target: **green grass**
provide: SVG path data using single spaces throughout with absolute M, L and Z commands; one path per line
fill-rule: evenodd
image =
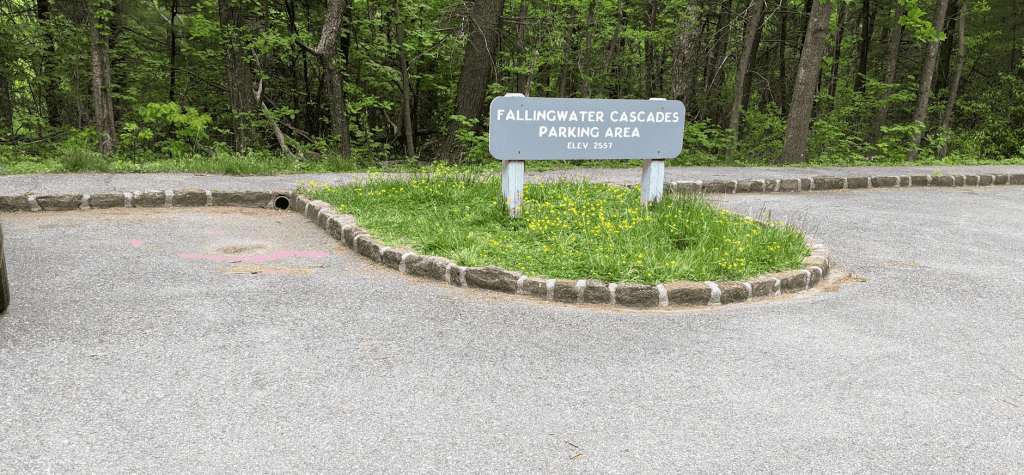
M 652 284 L 682 280 L 739 280 L 777 271 L 802 267 L 801 260 L 809 255 L 802 232 L 764 216 L 765 222 L 717 210 L 698 195 L 666 194 L 662 202 L 648 209 L 641 205 L 638 187 L 623 188 L 597 183 L 560 181 L 556 183 L 526 184 L 521 218 L 511 219 L 500 193 L 500 179 L 488 174 L 461 172 L 457 169 L 441 165 L 404 179 L 373 177 L 348 186 L 333 187 L 313 182 L 300 186 L 301 194 L 330 203 L 342 213 L 351 214 L 380 242 L 389 246 L 409 246 L 422 254 L 446 257 L 461 265 L 478 267 L 493 265 L 532 276 L 568 279 L 586 278 L 619 283 L 631 282 Z

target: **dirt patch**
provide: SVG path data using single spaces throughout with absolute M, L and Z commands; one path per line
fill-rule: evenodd
M 837 277 L 820 283 L 814 288 L 823 293 L 829 293 L 839 291 L 843 284 L 849 284 L 859 282 L 868 282 L 867 278 L 849 273 L 847 273 Z

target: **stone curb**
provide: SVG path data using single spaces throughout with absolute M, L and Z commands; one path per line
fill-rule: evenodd
M 682 281 L 652 285 L 629 283 L 621 284 L 582 279 L 578 280 L 550 279 L 527 276 L 495 266 L 477 267 L 463 267 L 443 257 L 419 255 L 413 252 L 401 252 L 385 246 L 374 239 L 365 228 L 359 227 L 351 215 L 340 215 L 324 202 L 297 195 L 291 209 L 300 213 L 319 227 L 357 253 L 375 263 L 381 263 L 386 267 L 412 276 L 429 278 L 462 288 L 476 288 L 569 304 L 608 304 L 634 308 L 683 307 L 697 307 L 728 304 L 756 300 L 809 289 L 821 282 L 829 274 L 830 262 L 824 247 L 819 244 L 810 245 L 812 255 L 803 261 L 804 269 L 774 273 L 739 282 L 700 282 Z
M 702 192 L 710 194 L 715 193 L 733 194 L 738 193 L 783 193 L 853 189 L 928 187 L 963 187 L 1009 185 L 1024 185 L 1024 174 L 1014 174 L 972 175 L 955 174 L 951 175 L 914 175 L 847 177 L 817 176 L 804 178 L 794 178 L 763 180 L 736 180 L 680 181 L 665 183 L 665 190 L 692 193 Z
M 463 288 L 470 287 L 570 304 L 601 304 L 640 308 L 713 306 L 754 300 L 805 290 L 815 286 L 829 274 L 830 264 L 825 248 L 819 244 L 810 246 L 812 255 L 804 260 L 805 269 L 774 273 L 739 282 L 698 282 L 682 281 L 650 285 L 630 283 L 618 284 L 585 279 L 571 280 L 530 277 L 498 267 L 462 267 L 445 258 L 399 251 L 383 245 L 377 241 L 349 215 L 340 214 L 323 201 L 309 199 L 291 190 L 231 192 L 191 189 L 87 194 L 0 196 L 0 212 L 65 211 L 79 209 L 127 207 L 132 208 L 227 206 L 288 210 L 300 213 L 334 238 L 370 261 L 412 276 L 425 277 Z M 804 184 L 802 178 L 784 183 L 786 188 L 801 188 Z M 1019 182 L 1024 185 L 1024 175 L 1019 175 Z

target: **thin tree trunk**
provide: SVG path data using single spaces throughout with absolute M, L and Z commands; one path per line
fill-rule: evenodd
M 327 84 L 327 94 L 331 127 L 331 134 L 339 138 L 339 143 L 336 150 L 341 156 L 347 158 L 351 156 L 351 145 L 349 135 L 349 127 L 345 107 L 345 96 L 342 79 L 342 73 L 335 63 L 338 58 L 338 42 L 346 9 L 346 0 L 329 0 L 322 28 L 319 42 L 316 48 L 312 48 L 295 39 L 296 43 L 313 55 L 317 57 L 324 70 L 325 80 Z
M 656 71 L 655 50 L 655 40 L 647 37 L 644 41 L 644 62 L 645 66 L 644 89 L 644 93 L 643 97 L 651 98 L 654 94 L 654 87 Z M 651 0 L 649 3 L 649 10 L 647 13 L 647 20 L 648 32 L 653 35 L 656 30 L 657 16 L 659 12 L 657 0 Z
M 6 132 L 13 133 L 13 106 L 11 98 L 11 80 L 6 76 L 0 73 L 0 135 Z
M 286 139 L 283 133 L 272 116 L 269 110 L 262 99 L 263 85 L 263 81 L 262 77 L 259 81 L 258 88 L 254 93 L 255 102 L 260 106 L 279 145 L 285 155 L 291 157 L 292 153 L 286 143 Z
M 755 33 L 752 51 L 751 51 L 746 74 L 745 76 L 741 106 L 741 110 L 746 110 L 749 105 L 749 101 L 751 94 L 755 67 L 759 53 L 763 28 L 758 28 Z
M 679 32 L 675 35 L 673 43 L 672 56 L 671 84 L 670 95 L 672 99 L 680 101 L 689 108 L 695 92 L 696 82 L 696 68 L 698 64 L 700 40 L 702 13 L 700 5 L 693 1 L 680 15 L 679 24 Z
M 100 135 L 98 149 L 100 153 L 107 155 L 116 151 L 118 140 L 114 119 L 110 73 L 110 61 L 108 45 L 108 37 L 100 31 L 106 27 L 106 22 L 96 17 L 96 13 L 91 5 L 86 7 L 91 20 L 90 39 L 92 62 L 92 89 L 94 112 L 94 124 L 97 131 Z
M 53 71 L 56 67 L 54 60 L 56 50 L 52 27 L 52 17 L 50 0 L 37 0 L 37 18 L 43 29 L 43 37 L 45 44 L 42 54 L 41 66 L 37 77 L 42 80 L 42 93 L 46 109 L 47 122 L 52 127 L 59 127 L 63 124 L 61 113 L 66 101 L 61 98 L 59 94 L 60 89 L 52 76 Z
M 838 80 L 840 56 L 845 30 L 844 25 L 846 20 L 847 8 L 848 3 L 840 2 L 840 4 L 837 21 L 838 29 L 831 57 L 832 62 L 829 81 L 828 94 L 831 98 L 825 108 L 826 111 L 830 111 L 835 101 L 835 97 Z
M 897 2 L 892 29 L 890 35 L 888 49 L 888 59 L 885 79 L 884 82 L 890 86 L 883 93 L 881 99 L 882 105 L 876 114 L 869 143 L 872 148 L 878 143 L 882 135 L 881 128 L 885 123 L 888 110 L 887 100 L 891 96 L 892 90 L 892 85 L 895 79 L 896 69 L 902 32 L 902 28 L 899 21 L 905 11 L 903 6 Z
M 567 28 L 564 39 L 563 52 L 564 60 L 562 66 L 558 84 L 558 97 L 566 97 L 566 91 L 568 83 L 568 77 L 571 53 L 575 37 L 575 18 L 576 12 L 574 7 L 572 5 L 568 6 L 570 15 L 569 24 L 573 26 Z
M 486 96 L 487 86 L 490 82 L 494 57 L 497 52 L 497 42 L 501 27 L 501 13 L 503 9 L 503 0 L 476 0 L 473 6 L 470 20 L 472 27 L 467 43 L 460 76 L 456 90 L 456 106 L 455 115 L 459 115 L 471 120 L 479 118 Z M 449 124 L 447 137 L 441 153 L 442 159 L 461 161 L 461 144 L 458 144 L 456 134 L 461 125 L 458 121 L 452 120 Z
M 404 32 L 400 23 L 396 23 L 396 37 L 399 54 L 399 65 L 402 81 L 402 103 L 404 123 L 404 132 L 406 139 L 406 150 L 408 158 L 415 158 L 416 155 L 413 140 L 413 128 L 411 112 L 411 94 L 409 82 L 409 78 L 405 55 L 404 40 Z M 396 0 L 395 7 L 396 21 L 401 21 L 401 14 L 399 8 L 399 1 Z
M 871 8 L 870 0 L 863 0 L 861 15 L 861 36 L 858 48 L 858 65 L 853 88 L 855 92 L 863 94 L 865 91 L 868 58 L 874 25 L 874 20 L 875 12 Z
M 526 53 L 525 36 L 525 27 L 528 11 L 528 0 L 520 0 L 519 20 L 516 29 L 516 51 L 522 66 L 525 67 L 525 62 L 529 60 Z M 517 81 L 517 90 L 519 93 L 526 94 L 527 75 L 522 73 L 517 73 L 516 77 Z
M 936 37 L 936 40 L 929 43 L 920 77 L 920 86 L 916 108 L 912 119 L 915 124 L 920 123 L 922 128 L 913 136 L 911 149 L 908 153 L 907 162 L 915 162 L 919 154 L 918 149 L 920 145 L 924 129 L 926 127 L 927 109 L 930 97 L 933 76 L 935 69 L 935 65 L 941 43 Z M 948 2 L 948 0 L 937 0 L 935 16 L 933 23 L 938 33 L 941 34 Z
M 601 84 L 597 94 L 604 95 L 609 68 L 617 46 L 621 30 L 623 14 L 622 5 L 622 0 L 618 0 L 618 9 L 617 20 L 615 29 L 608 53 L 603 65 L 603 71 Z
M 241 43 L 239 36 L 240 31 L 245 27 L 243 6 L 228 0 L 220 0 L 219 5 L 220 22 L 225 31 L 227 42 L 224 59 L 229 96 L 229 100 L 232 117 L 232 130 L 235 151 L 242 152 L 247 146 L 247 139 L 254 135 L 246 115 L 257 107 L 252 92 L 252 78 L 250 65 L 243 60 L 245 48 Z
M 720 99 L 713 101 L 711 114 L 714 122 L 724 127 L 728 126 L 729 116 L 726 112 L 725 103 L 723 96 L 725 92 L 722 86 L 724 82 L 724 66 L 728 59 L 728 45 L 731 37 L 730 28 L 733 0 L 726 0 L 721 2 L 716 27 L 715 43 L 709 67 L 710 85 L 704 94 L 716 96 Z
M 734 85 L 734 92 L 729 121 L 729 129 L 733 130 L 737 138 L 739 135 L 739 129 L 740 109 L 743 95 L 744 85 L 751 58 L 751 54 L 754 48 L 754 43 L 760 23 L 765 0 L 752 0 L 750 4 L 743 49 L 740 58 Z
M 169 32 L 170 32 L 170 42 L 169 63 L 171 67 L 169 81 L 169 101 L 174 102 L 176 95 L 176 61 L 177 45 L 176 43 L 177 37 L 175 29 L 175 23 L 177 15 L 177 0 L 172 0 L 171 4 Z
M 952 111 L 954 107 L 958 92 L 958 88 L 963 68 L 965 57 L 965 30 L 966 14 L 969 6 L 965 4 L 960 6 L 958 22 L 957 21 L 958 33 L 957 65 L 954 71 L 953 77 L 950 83 L 950 91 L 946 106 L 942 115 L 941 123 L 941 127 L 947 134 L 946 141 L 939 153 L 939 158 L 943 158 L 948 155 L 949 143 L 949 130 Z
M 796 73 L 793 92 L 793 102 L 788 116 L 782 154 L 780 161 L 784 163 L 795 163 L 806 162 L 806 152 L 811 116 L 821 62 L 825 49 L 832 3 L 822 3 L 817 0 L 813 0 L 803 47 Z
M 583 80 L 584 78 L 582 98 L 590 98 L 591 64 L 592 40 L 592 35 L 594 24 L 594 10 L 596 1 L 592 0 L 589 7 L 587 23 L 586 29 L 587 33 L 583 69 Z
M 781 91 L 779 104 L 782 114 L 787 115 L 789 108 L 789 103 L 787 91 L 790 90 L 787 86 L 788 82 L 786 48 L 788 40 L 788 31 L 789 15 L 783 12 L 780 16 L 781 23 L 780 28 L 779 72 L 777 90 Z
M 937 91 L 946 89 L 949 85 L 951 61 L 953 46 L 953 42 L 948 40 L 942 42 L 937 62 L 937 70 L 933 84 L 933 88 Z M 949 0 L 950 4 L 947 10 L 951 18 L 948 22 L 943 31 L 956 31 L 960 5 L 957 0 Z

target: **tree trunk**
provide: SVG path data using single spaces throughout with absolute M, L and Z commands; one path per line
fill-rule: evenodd
M 895 79 L 896 69 L 902 30 L 899 20 L 905 12 L 904 8 L 901 4 L 897 3 L 894 16 L 893 27 L 890 33 L 888 49 L 888 59 L 885 79 L 884 82 L 890 86 L 883 93 L 881 100 L 883 104 L 877 112 L 869 141 L 869 143 L 873 148 L 881 138 L 882 135 L 881 128 L 885 123 L 888 110 L 888 104 L 886 103 L 892 92 L 892 85 Z
M 913 123 L 922 125 L 922 129 L 915 133 L 912 142 L 912 146 L 907 156 L 907 162 L 915 162 L 919 154 L 918 149 L 920 145 L 927 116 L 927 107 L 929 102 L 936 61 L 941 43 L 936 37 L 936 41 L 929 42 L 920 77 L 920 86 L 917 103 L 913 117 Z M 937 32 L 941 34 L 948 2 L 948 0 L 937 0 L 935 16 L 933 23 Z
M 169 32 L 170 34 L 170 40 L 169 63 L 171 68 L 169 74 L 169 101 L 174 102 L 176 97 L 176 58 L 177 50 L 175 25 L 177 14 L 177 0 L 171 0 Z
M 644 93 L 642 97 L 650 98 L 654 96 L 654 92 L 656 77 L 655 40 L 647 37 L 644 41 L 644 62 L 645 66 L 644 89 Z M 649 9 L 647 13 L 647 25 L 649 34 L 653 35 L 656 30 L 657 22 L 657 16 L 659 12 L 657 0 L 651 0 L 649 3 Z M 698 20 L 697 25 L 701 24 Z
M 789 15 L 783 12 L 780 16 L 781 23 L 780 28 L 779 71 L 777 91 L 780 93 L 779 107 L 783 115 L 787 115 L 789 110 L 788 87 L 787 63 L 786 50 L 788 39 L 788 31 Z
M 855 92 L 863 94 L 865 91 L 868 57 L 874 25 L 874 20 L 875 12 L 871 9 L 870 0 L 863 0 L 861 15 L 861 36 L 858 48 L 858 65 L 853 88 Z
M 566 97 L 566 91 L 568 83 L 569 66 L 571 62 L 570 58 L 575 37 L 575 16 L 576 12 L 574 6 L 568 6 L 570 16 L 569 23 L 572 26 L 566 29 L 564 40 L 563 51 L 564 61 L 562 65 L 561 72 L 558 84 L 558 97 Z
M 825 108 L 826 111 L 830 110 L 835 101 L 835 96 L 838 80 L 840 56 L 845 30 L 844 26 L 846 18 L 848 4 L 840 1 L 840 5 L 837 20 L 838 29 L 831 57 L 832 62 L 829 81 L 828 94 L 831 98 Z
M 348 119 L 346 114 L 345 97 L 341 72 L 335 63 L 338 59 L 338 46 L 342 23 L 346 12 L 346 0 L 329 0 L 322 28 L 319 42 L 316 48 L 312 48 L 296 40 L 299 45 L 317 58 L 324 70 L 325 80 L 327 84 L 327 100 L 329 108 L 331 128 L 331 134 L 339 138 L 339 143 L 335 151 L 345 158 L 351 157 Z
M 473 6 L 470 21 L 473 26 L 468 39 L 461 71 L 456 91 L 456 114 L 471 120 L 479 118 L 486 97 L 487 87 L 490 82 L 494 55 L 497 53 L 497 41 L 501 28 L 501 15 L 504 0 L 477 0 Z M 441 159 L 461 161 L 461 144 L 457 143 L 456 133 L 462 125 L 453 119 L 449 124 L 446 141 L 442 148 Z
M 583 69 L 583 77 L 584 81 L 583 86 L 582 97 L 586 98 L 590 98 L 591 64 L 592 40 L 592 35 L 594 24 L 594 10 L 596 1 L 592 0 L 590 4 L 589 9 L 586 29 L 587 33 Z
M 520 67 L 525 67 L 530 60 L 526 53 L 525 36 L 525 27 L 528 11 L 528 0 L 520 0 L 519 20 L 516 26 L 516 49 L 520 63 Z M 517 73 L 517 91 L 522 94 L 526 94 L 527 74 L 521 73 Z
M 232 132 L 235 152 L 242 152 L 247 146 L 247 139 L 254 136 L 246 114 L 256 109 L 255 99 L 252 93 L 252 78 L 250 65 L 243 60 L 245 48 L 241 41 L 239 33 L 245 26 L 245 18 L 243 5 L 227 0 L 220 0 L 219 5 L 219 16 L 226 40 L 224 61 L 229 92 L 229 103 L 232 115 Z
M 734 92 L 729 121 L 729 128 L 734 131 L 736 137 L 739 137 L 739 129 L 740 109 L 743 95 L 744 85 L 751 58 L 751 54 L 754 48 L 754 43 L 761 20 L 762 13 L 764 5 L 764 0 L 752 0 L 749 7 L 749 17 L 747 21 L 746 30 L 744 37 L 744 44 L 738 65 L 736 77 L 734 85 Z
M 100 135 L 98 149 L 100 153 L 107 155 L 116 151 L 118 140 L 114 119 L 110 73 L 110 60 L 108 46 L 108 38 L 101 30 L 106 29 L 106 22 L 96 17 L 96 12 L 90 4 L 87 9 L 91 19 L 90 36 L 90 41 L 92 61 L 92 91 L 94 111 L 94 124 L 97 131 Z
M 52 127 L 60 127 L 63 123 L 60 111 L 65 107 L 65 102 L 59 94 L 59 89 L 52 75 L 55 68 L 54 56 L 56 51 L 51 21 L 52 17 L 50 0 L 37 0 L 37 18 L 43 29 L 43 37 L 45 44 L 42 54 L 41 66 L 37 75 L 42 81 L 43 98 L 46 105 L 46 115 L 48 124 Z
M 729 117 L 726 112 L 724 98 L 724 89 L 722 85 L 724 81 L 724 66 L 728 59 L 728 45 L 731 37 L 730 28 L 733 0 L 721 1 L 716 27 L 715 43 L 709 66 L 710 85 L 704 93 L 709 96 L 713 95 L 719 98 L 713 103 L 710 114 L 715 123 L 727 128 Z
M 965 57 L 965 30 L 966 14 L 969 6 L 965 4 L 960 6 L 958 22 L 957 21 L 958 33 L 957 65 L 954 71 L 953 77 L 950 83 L 950 91 L 946 106 L 942 116 L 941 125 L 942 129 L 947 133 L 946 141 L 939 153 L 939 158 L 943 158 L 948 154 L 949 144 L 949 135 L 948 130 L 950 126 L 950 122 L 952 111 L 954 107 L 958 92 L 958 88 L 963 68 Z
M 759 49 L 761 42 L 763 28 L 758 28 L 755 33 L 752 51 L 751 51 L 746 74 L 745 76 L 741 106 L 741 110 L 746 110 L 749 105 L 749 101 L 751 94 L 755 67 L 759 54 Z
M 617 46 L 621 30 L 623 15 L 622 4 L 622 0 L 618 0 L 618 9 L 617 20 L 615 29 L 608 53 L 603 65 L 603 70 L 602 79 L 599 91 L 598 90 L 599 95 L 604 95 L 609 68 Z
M 11 98 L 11 80 L 6 76 L 0 73 L 0 135 L 6 132 L 13 133 L 13 106 Z
M 825 49 L 832 3 L 822 3 L 817 0 L 813 0 L 803 47 L 796 73 L 793 91 L 793 100 L 788 117 L 781 159 L 782 163 L 795 163 L 806 162 L 806 152 L 811 116 L 821 62 Z
M 952 50 L 953 50 L 953 42 L 948 40 L 942 42 L 940 49 L 937 66 L 937 72 L 933 81 L 935 90 L 940 91 L 947 88 L 949 85 Z M 947 10 L 951 18 L 942 31 L 955 31 L 957 28 L 957 19 L 960 6 L 958 0 L 949 0 L 950 4 Z
M 674 38 L 672 50 L 672 62 L 670 95 L 672 99 L 681 101 L 688 108 L 692 107 L 692 99 L 695 95 L 696 79 L 696 69 L 698 65 L 700 41 L 702 10 L 696 2 L 692 2 L 685 11 L 681 13 L 679 21 L 679 31 Z
M 400 24 L 396 22 L 396 38 L 399 55 L 399 65 L 402 81 L 402 103 L 404 123 L 404 132 L 406 139 L 406 150 L 408 158 L 412 158 L 416 157 L 413 139 L 413 128 L 411 112 L 411 94 L 409 82 L 409 78 L 405 55 L 404 40 L 404 32 Z M 396 0 L 395 7 L 396 21 L 401 21 L 401 14 L 399 8 L 399 1 Z

